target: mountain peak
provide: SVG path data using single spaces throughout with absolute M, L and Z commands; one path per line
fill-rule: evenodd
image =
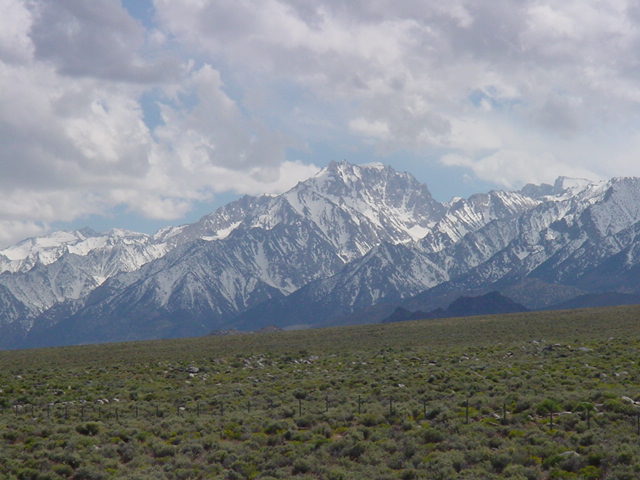
M 363 174 L 369 173 L 369 174 L 386 171 L 395 174 L 399 174 L 394 169 L 379 162 L 375 162 L 360 164 L 354 164 L 344 160 L 340 161 L 332 161 L 324 168 L 319 171 L 315 176 L 315 178 L 324 177 L 337 177 L 346 182 L 352 182 L 361 178 Z
M 573 191 L 577 191 L 582 190 L 588 186 L 594 183 L 592 180 L 581 178 L 576 178 L 561 176 L 555 180 L 553 188 L 554 189 L 554 193 L 558 194 L 569 190 Z
M 358 247 L 358 255 L 362 255 L 381 240 L 397 243 L 420 239 L 427 233 L 429 228 L 443 216 L 445 207 L 433 199 L 427 187 L 408 173 L 398 172 L 392 168 L 379 163 L 372 163 L 357 165 L 345 161 L 337 162 L 333 161 L 313 177 L 300 183 L 284 195 L 295 210 L 309 216 L 318 225 L 326 225 L 323 230 L 336 230 L 334 223 L 336 211 L 330 214 L 326 209 L 328 205 L 341 211 L 339 217 L 352 219 L 355 229 L 361 229 L 365 223 L 377 239 L 374 243 L 366 242 Z M 345 237 L 345 231 L 336 232 L 337 237 Z
M 599 183 L 588 179 L 563 176 L 558 176 L 552 185 L 544 183 L 540 184 L 527 184 L 518 192 L 524 195 L 534 198 L 541 199 L 542 197 L 563 195 L 568 193 L 573 195 L 585 190 L 590 186 Z

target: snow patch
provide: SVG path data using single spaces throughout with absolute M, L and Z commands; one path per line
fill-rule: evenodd
M 243 222 L 238 221 L 225 228 L 218 230 L 214 235 L 210 236 L 203 236 L 201 237 L 203 240 L 210 241 L 223 239 L 229 236 L 229 234 L 239 226 Z

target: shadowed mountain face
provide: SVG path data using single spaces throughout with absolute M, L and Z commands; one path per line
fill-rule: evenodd
M 22 242 L 0 251 L 0 346 L 4 348 L 199 335 L 215 330 L 254 330 L 267 326 L 288 328 L 382 321 L 399 305 L 406 310 L 429 312 L 441 308 L 448 316 L 499 312 L 507 297 L 527 308 L 545 308 L 577 297 L 608 292 L 608 298 L 591 301 L 626 302 L 640 291 L 640 178 L 619 178 L 597 183 L 561 178 L 553 185 L 529 185 L 518 192 L 493 191 L 441 204 L 432 198 L 427 188 L 409 175 L 379 164 L 359 165 L 334 163 L 285 193 L 273 196 L 243 197 L 186 226 L 165 228 L 153 236 L 117 230 L 103 234 L 90 231 L 60 232 Z M 482 305 L 459 297 L 485 298 Z M 491 308 L 491 291 L 501 292 Z
M 383 323 L 412 320 L 471 316 L 516 313 L 528 311 L 526 307 L 494 291 L 481 296 L 471 297 L 464 296 L 460 297 L 450 304 L 446 309 L 438 308 L 429 312 L 415 311 L 413 312 L 401 307 L 397 307 L 393 314 L 383 320 Z

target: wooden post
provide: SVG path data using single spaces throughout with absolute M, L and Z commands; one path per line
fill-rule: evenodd
M 465 404 L 465 423 L 468 424 L 469 422 L 469 398 L 467 397 Z

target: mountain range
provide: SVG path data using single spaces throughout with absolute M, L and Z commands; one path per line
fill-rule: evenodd
M 427 187 L 412 176 L 380 164 L 355 165 L 345 162 L 334 162 L 281 195 L 244 196 L 191 224 L 163 229 L 152 235 L 118 230 L 100 234 L 87 229 L 32 238 L 0 250 L 0 349 L 202 335 L 217 330 L 256 330 L 264 327 L 299 328 L 382 321 L 399 307 L 411 311 L 443 310 L 461 296 L 481 296 L 495 291 L 528 309 L 550 308 L 555 305 L 587 306 L 599 302 L 631 302 L 640 291 L 640 178 L 616 178 L 598 182 L 561 177 L 552 185 L 528 185 L 518 191 L 493 191 L 441 203 L 432 198 Z

